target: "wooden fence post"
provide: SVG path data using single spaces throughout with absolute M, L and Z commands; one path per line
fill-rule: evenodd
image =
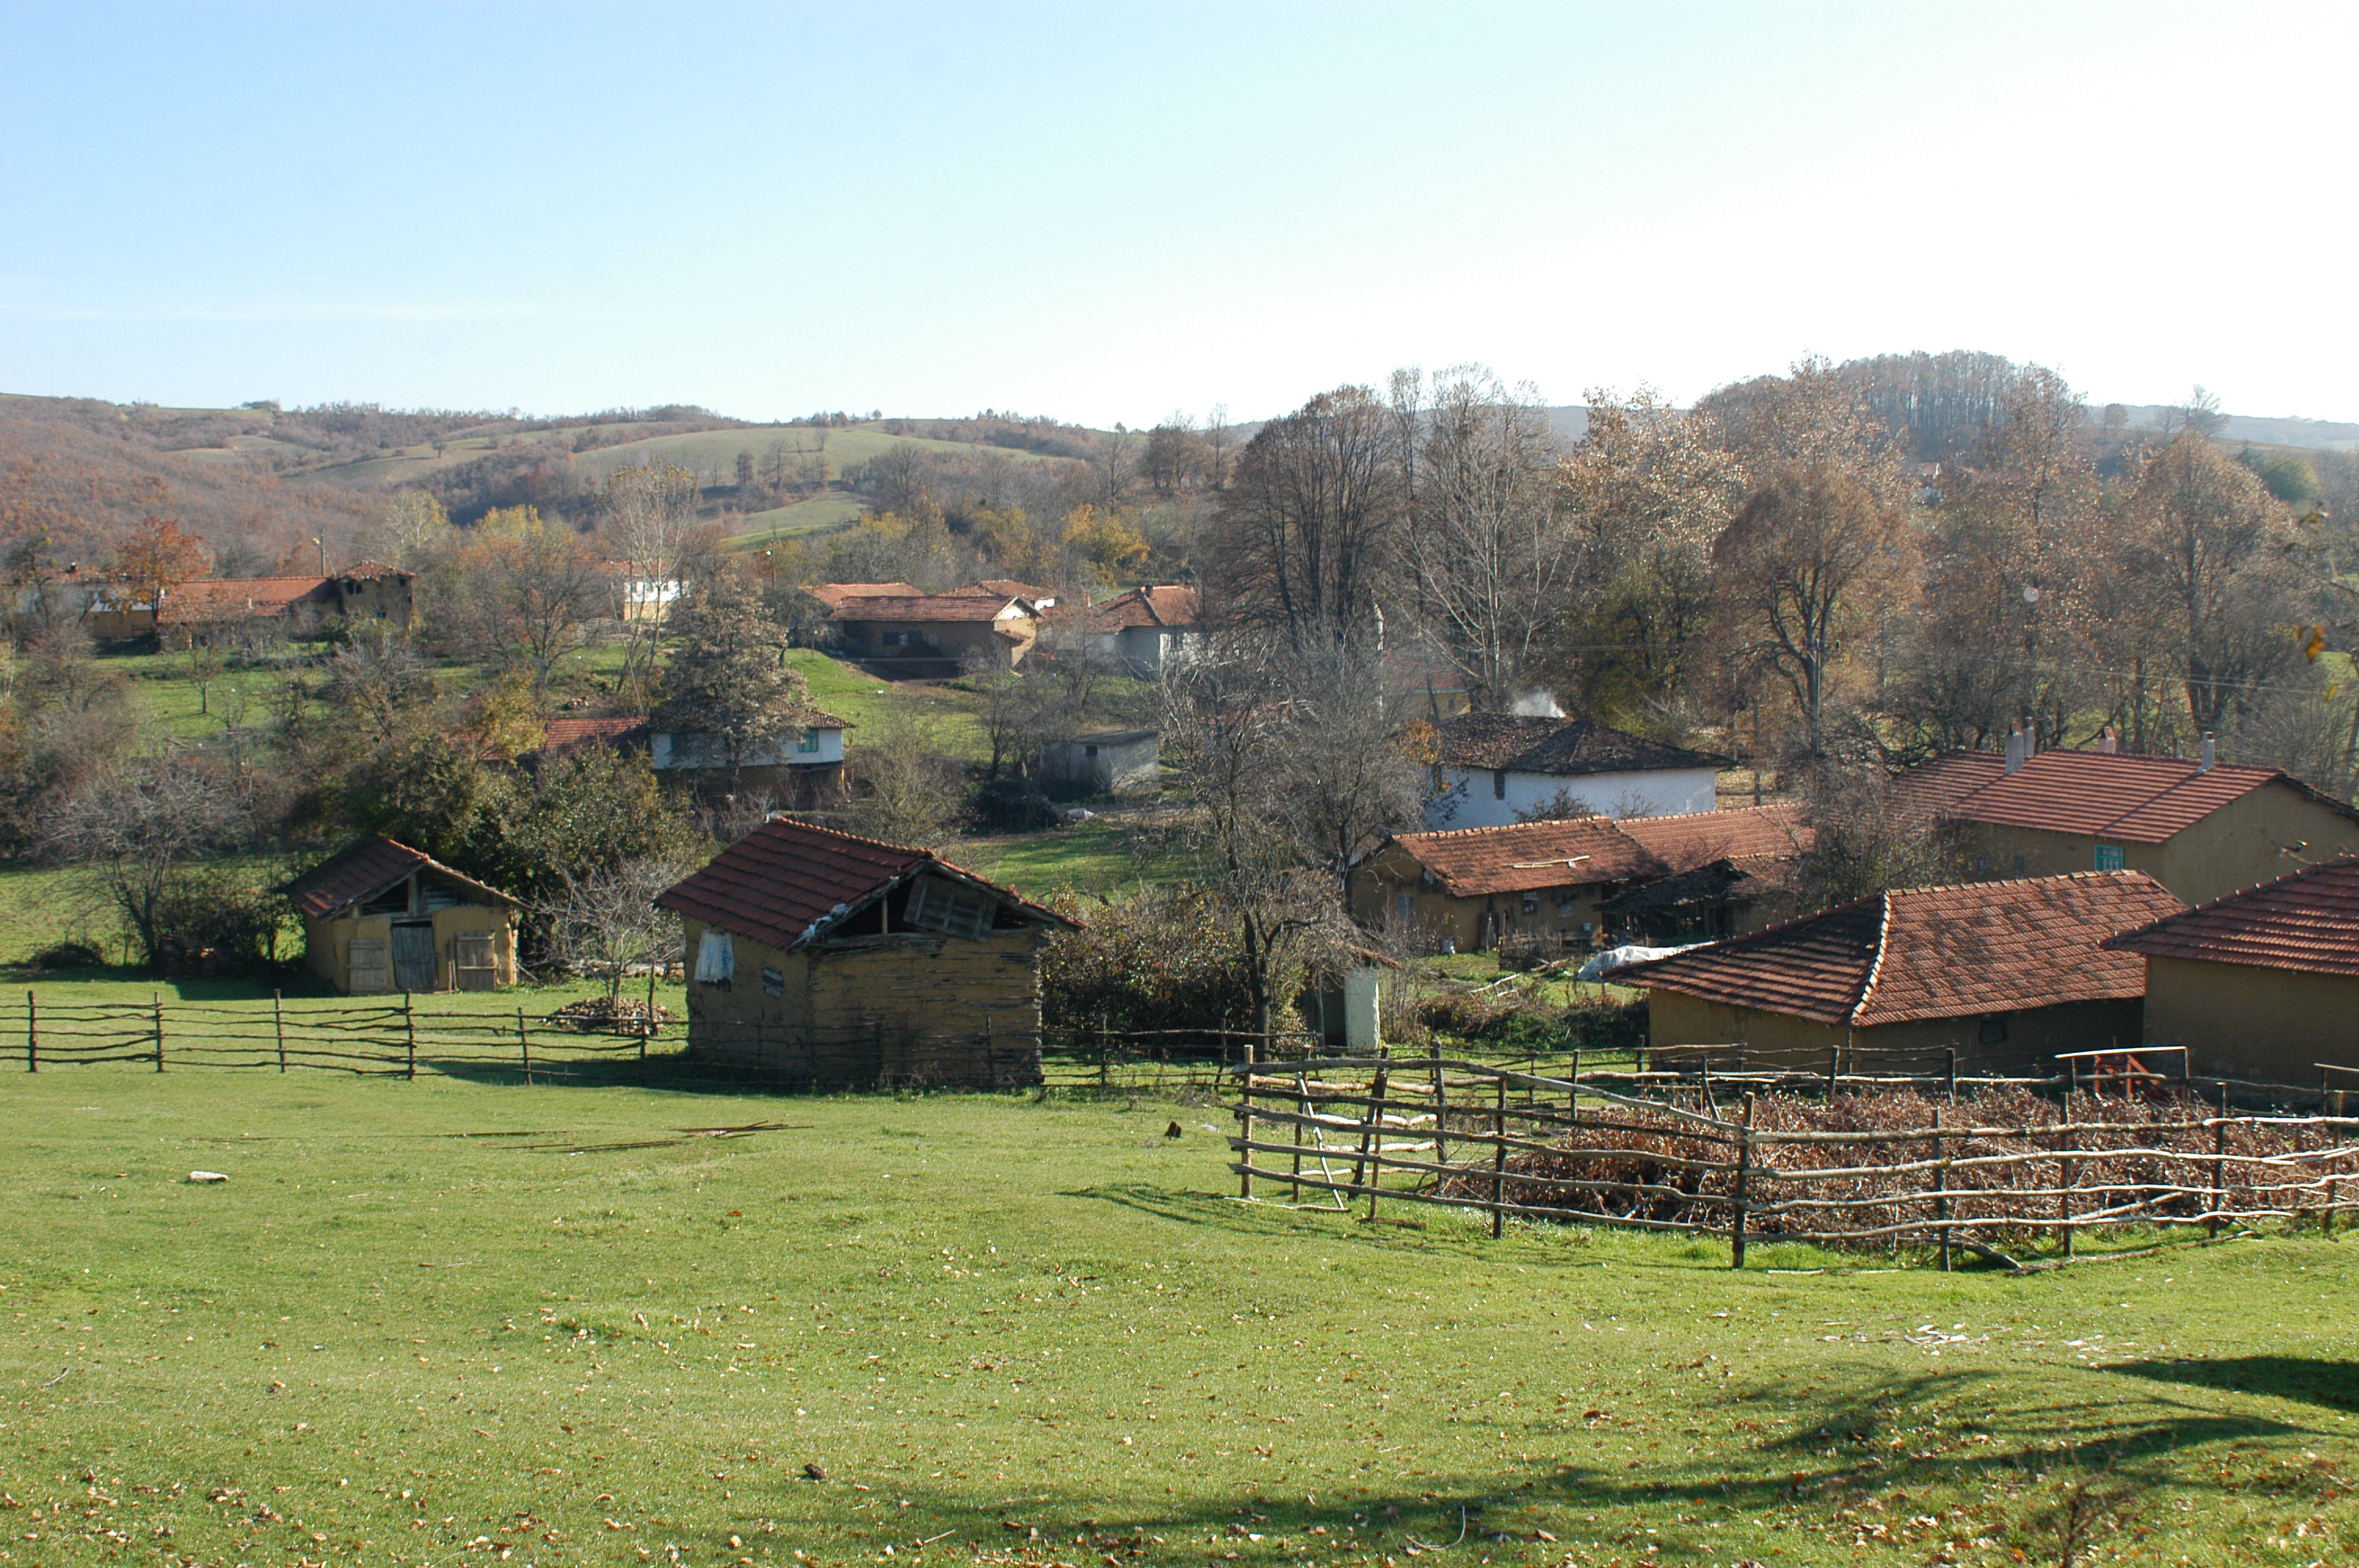
M 165 1072 L 163 1019 L 159 991 L 152 993 L 154 1053 L 155 1071 L 158 1074 Z
M 525 1011 L 519 1006 L 516 1015 L 516 1028 L 518 1035 L 524 1082 L 527 1087 L 532 1084 L 532 1070 L 530 1059 L 528 1036 L 526 1024 Z
M 1300 1201 L 1301 1152 L 1305 1130 L 1302 1119 L 1312 1114 L 1307 1086 L 1307 1074 L 1299 1071 L 1297 1076 L 1297 1118 L 1293 1129 L 1294 1152 L 1292 1158 L 1289 1201 L 1298 1205 Z
M 2207 1223 L 2207 1238 L 2217 1238 L 2220 1227 L 2219 1214 L 2227 1207 L 2224 1157 L 2227 1147 L 2229 1098 L 2228 1086 L 2223 1078 L 2219 1090 L 2220 1114 L 2214 1124 L 2214 1147 L 2211 1175 L 2212 1217 Z
M 1841 1062 L 1841 1049 L 1839 1045 L 1831 1045 L 1826 1084 L 1826 1100 L 1830 1105 L 1836 1097 Z
M 644 1086 L 647 1074 L 648 1042 L 655 1026 L 655 1020 L 651 995 L 648 1010 L 639 1022 L 637 1050 L 638 1076 L 640 1083 Z M 520 1009 L 520 1033 L 521 1037 L 521 1012 Z
M 2069 1260 L 2074 1255 L 2074 1232 L 2071 1222 L 2073 1217 L 2071 1196 L 2078 1181 L 2079 1171 L 2078 1161 L 2069 1157 L 2069 1152 L 2077 1147 L 2077 1133 L 2067 1131 L 2061 1135 L 2062 1152 L 2057 1164 L 2059 1194 L 2060 1231 L 2062 1255 Z M 2068 1093 L 2066 1117 L 2070 1117 L 2070 1098 Z
M 1368 1194 L 1368 1221 L 1373 1222 L 1377 1218 L 1382 1175 L 1382 1134 L 1385 1095 L 1388 1085 L 1388 1065 L 1379 1065 L 1372 1084 L 1366 1120 L 1364 1126 L 1360 1162 L 1355 1164 L 1354 1185 L 1361 1184 L 1364 1174 Z
M 1756 1097 L 1748 1091 L 1745 1096 L 1740 1137 L 1740 1147 L 1733 1193 L 1731 1227 L 1732 1248 L 1732 1269 L 1741 1271 L 1745 1265 L 1750 1178 L 1754 1147 L 1753 1135 Z
M 1948 1049 L 1947 1076 L 1947 1098 L 1950 1104 L 1954 1105 L 1957 1100 L 1957 1050 L 1952 1047 Z
M 273 999 L 274 1015 L 274 1025 L 279 1070 L 283 1075 L 288 1069 L 287 1051 L 283 1018 L 283 1002 L 281 991 L 274 988 Z
M 1576 1048 L 1571 1052 L 1568 1085 L 1568 1136 L 1577 1136 L 1579 1109 L 1578 1101 L 1578 1087 L 1581 1067 L 1581 1050 Z
M 1240 1068 L 1241 1091 L 1238 1115 L 1241 1142 L 1249 1145 L 1254 1137 L 1254 1075 L 1249 1046 L 1246 1053 L 1248 1059 Z M 1240 1198 L 1248 1199 L 1254 1197 L 1252 1168 L 1256 1152 L 1249 1147 L 1240 1148 Z
M 37 995 L 34 990 L 27 989 L 27 1005 L 28 1014 L 27 1056 L 28 1073 L 38 1073 L 38 1044 Z
M 1447 1110 L 1446 1085 L 1440 1041 L 1437 1036 L 1430 1044 L 1435 1108 L 1435 1163 L 1446 1163 L 1448 1159 L 1446 1125 Z
M 1942 1135 L 1943 1108 L 1937 1105 L 1933 1110 L 1934 1198 L 1934 1217 L 1938 1224 L 1939 1264 L 1941 1272 L 1951 1272 L 1951 1232 L 1948 1222 L 1951 1217 L 1950 1201 L 1947 1193 L 1947 1173 L 1945 1161 L 1945 1140 Z M 1953 1050 L 1951 1054 L 1953 1073 L 1955 1054 Z
M 1503 1074 L 1496 1080 L 1497 1094 L 1494 1119 L 1495 1141 L 1491 1194 L 1492 1238 L 1497 1240 L 1503 1234 L 1504 1170 L 1506 1153 L 1506 1115 L 1507 1087 Z
M 407 1043 L 407 1077 L 414 1081 L 416 1075 L 416 1056 L 417 1049 L 415 1023 L 410 992 L 405 991 L 403 1009 Z

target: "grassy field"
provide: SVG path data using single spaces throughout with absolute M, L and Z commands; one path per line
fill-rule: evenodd
M 0 1151 L 12 1201 L 0 1223 L 0 1559 L 24 1563 L 833 1563 L 861 1562 L 1397 1563 L 1412 1553 L 1474 1563 L 2303 1563 L 2347 1560 L 2359 1377 L 2341 1303 L 2358 1281 L 2347 1244 L 2280 1238 L 2017 1279 L 1771 1251 L 1771 1267 L 1731 1274 L 1716 1245 L 1516 1229 L 1501 1243 L 1438 1216 L 1413 1228 L 1234 1202 L 1212 1108 L 1007 1096 L 773 1099 L 649 1091 L 98 1070 L 0 1077 L 15 1134 Z M 769 1130 L 723 1140 L 686 1130 L 758 1122 Z
M 724 544 L 729 549 L 751 551 L 775 540 L 846 526 L 857 520 L 863 510 L 859 502 L 848 495 L 831 492 L 780 508 L 742 515 L 738 520 L 739 532 L 725 538 Z

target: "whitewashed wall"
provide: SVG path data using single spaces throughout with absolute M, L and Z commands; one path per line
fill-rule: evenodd
M 1504 799 L 1495 795 L 1492 770 L 1443 769 L 1447 788 L 1427 806 L 1427 827 L 1433 828 L 1456 828 L 1510 825 L 1562 792 L 1601 814 L 1614 817 L 1666 816 L 1713 810 L 1716 806 L 1716 771 L 1711 768 L 1632 772 L 1570 776 L 1509 771 Z

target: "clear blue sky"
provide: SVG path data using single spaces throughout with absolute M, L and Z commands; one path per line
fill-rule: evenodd
M 2237 412 L 2359 418 L 2351 298 L 2358 6 L 2023 5 L 1136 5 L 765 7 L 114 5 L 18 1 L 0 10 L 0 389 L 210 405 L 262 397 L 559 411 L 684 400 L 756 418 L 828 408 L 955 415 L 991 406 L 1110 425 L 1224 404 L 1251 417 L 1398 364 L 1481 361 L 1561 402 L 1647 380 L 1680 400 L 1803 355 L 1972 347 L 2054 364 L 2098 400 L 2174 401 L 2201 380 Z

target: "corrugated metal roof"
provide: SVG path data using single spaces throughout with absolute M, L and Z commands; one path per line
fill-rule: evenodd
M 2359 860 L 2344 860 L 2299 871 L 2169 917 L 2109 940 L 2109 948 L 2143 955 L 2359 978 Z
M 420 851 L 382 836 L 353 845 L 287 885 L 286 892 L 300 912 L 321 919 L 386 892 L 418 871 L 427 871 L 484 896 L 489 901 L 516 907 L 519 900 L 465 875 Z
M 2118 871 L 1888 892 L 1760 932 L 1618 972 L 1615 980 L 1833 1024 L 1869 1025 L 2006 1012 L 2068 1003 L 2139 998 L 2146 989 L 2143 964 L 2104 948 L 2105 940 L 2182 907 L 2161 885 L 2140 872 Z
M 1622 732 L 1587 720 L 1470 712 L 1445 719 L 1438 726 L 1442 762 L 1451 766 L 1570 776 L 1637 771 L 1713 769 L 1719 765 L 1717 758 Z
M 857 910 L 920 870 L 930 869 L 987 891 L 1038 920 L 1063 925 L 1073 923 L 920 848 L 892 845 L 805 823 L 779 819 L 762 826 L 655 899 L 658 905 L 784 951 L 819 935 L 824 926 Z

